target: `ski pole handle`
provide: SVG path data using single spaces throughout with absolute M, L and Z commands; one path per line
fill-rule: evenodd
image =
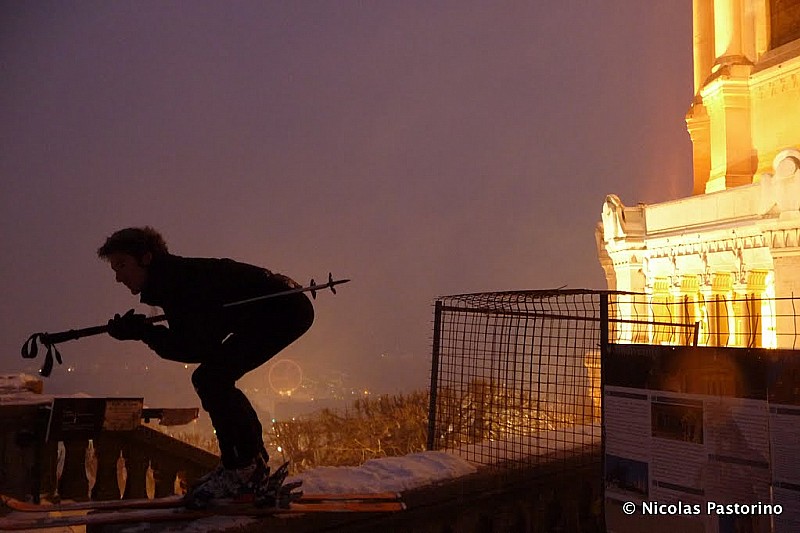
M 44 332 L 31 335 L 22 346 L 21 352 L 22 358 L 34 358 L 38 355 L 39 345 L 46 350 L 44 363 L 39 372 L 43 377 L 48 377 L 52 371 L 54 360 L 62 365 L 62 359 L 60 353 L 55 345 L 59 343 L 108 332 L 108 325 L 101 325 L 80 329 L 76 329 L 58 332 L 52 334 Z M 164 314 L 147 318 L 145 322 L 154 323 L 167 319 Z
M 53 334 L 45 333 L 43 341 L 54 344 L 56 344 L 89 336 L 105 333 L 107 330 L 107 325 L 79 329 L 75 329 L 54 333 Z
M 41 339 L 42 343 L 55 344 L 105 333 L 109 330 L 107 325 L 100 325 L 74 330 L 76 329 L 53 333 L 43 333 Z M 146 318 L 145 321 L 150 324 L 165 320 L 166 316 L 164 314 Z

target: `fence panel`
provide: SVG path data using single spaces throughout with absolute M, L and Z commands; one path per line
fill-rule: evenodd
M 596 291 L 573 291 L 557 290 L 473 294 L 442 297 L 435 304 L 429 448 L 451 450 L 478 464 L 506 468 L 521 468 L 561 458 L 573 459 L 584 454 L 586 447 L 600 445 L 600 379 L 599 368 L 600 320 L 600 293 Z

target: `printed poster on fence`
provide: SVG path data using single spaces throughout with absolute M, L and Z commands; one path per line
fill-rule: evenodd
M 605 510 L 608 532 L 624 533 L 645 531 L 652 533 L 683 531 L 702 533 L 768 532 L 785 533 L 800 531 L 800 462 L 795 459 L 800 441 L 800 357 L 795 351 L 783 350 L 627 345 L 611 344 L 603 359 L 605 448 Z

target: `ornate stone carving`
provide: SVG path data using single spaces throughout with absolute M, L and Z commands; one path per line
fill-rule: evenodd
M 606 196 L 602 212 L 603 232 L 605 242 L 612 242 L 618 239 L 622 239 L 626 236 L 624 206 L 617 195 L 610 194 Z
M 704 250 L 701 254 L 701 258 L 702 268 L 703 272 L 700 274 L 701 278 L 701 285 L 706 286 L 710 286 L 712 282 L 713 273 L 709 265 L 708 258 L 708 253 Z
M 800 169 L 800 150 L 793 148 L 788 148 L 780 151 L 773 160 L 773 168 L 775 171 L 775 178 L 784 178 L 794 176 Z
M 741 246 L 737 246 L 734 250 L 735 255 L 736 269 L 734 273 L 736 281 L 740 283 L 745 283 L 746 277 L 747 272 L 745 268 L 743 256 L 743 252 Z
M 800 227 L 796 227 L 790 228 L 771 230 L 764 231 L 767 245 L 772 249 L 795 248 L 800 246 Z
M 754 86 L 754 93 L 757 98 L 762 99 L 776 97 L 788 92 L 793 91 L 798 89 L 798 75 L 795 73 L 784 77 L 773 77 L 765 82 L 759 83 Z

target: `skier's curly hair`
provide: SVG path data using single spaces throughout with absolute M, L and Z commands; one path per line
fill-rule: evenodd
M 168 255 L 168 247 L 161 234 L 150 226 L 144 227 L 134 227 L 122 229 L 117 231 L 107 238 L 104 244 L 96 251 L 99 257 L 105 259 L 110 255 L 114 253 L 124 253 L 132 256 L 138 260 L 142 258 L 147 252 L 151 253 L 154 257 Z

